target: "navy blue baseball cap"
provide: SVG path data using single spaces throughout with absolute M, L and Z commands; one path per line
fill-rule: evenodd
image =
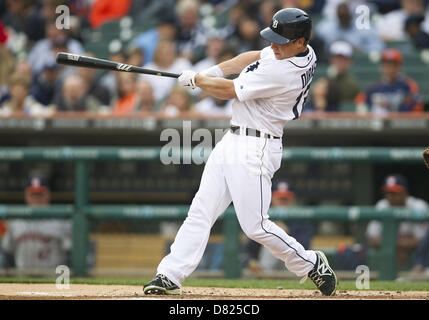
M 399 174 L 392 174 L 387 176 L 384 180 L 384 185 L 383 183 L 382 190 L 385 192 L 391 192 L 398 193 L 403 192 L 408 190 L 408 184 L 407 179 L 403 176 Z
M 280 44 L 285 44 L 302 37 L 308 40 L 310 39 L 312 27 L 312 20 L 306 12 L 298 8 L 285 8 L 276 12 L 273 17 L 270 26 L 262 30 L 260 34 L 263 38 L 273 43 Z
M 289 199 L 295 198 L 295 193 L 291 186 L 291 185 L 288 180 L 282 179 L 283 180 L 279 180 L 273 184 L 272 192 L 272 196 L 276 198 Z

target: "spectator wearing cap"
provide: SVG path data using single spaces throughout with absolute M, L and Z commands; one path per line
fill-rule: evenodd
M 59 66 L 54 62 L 47 62 L 43 67 L 40 73 L 35 76 L 31 90 L 31 92 L 35 99 L 40 103 L 46 106 L 51 105 L 55 96 L 56 92 L 61 89 L 62 82 L 59 76 L 60 72 Z
M 42 269 L 49 270 L 54 274 L 56 266 L 61 265 L 68 264 L 68 258 L 71 247 L 71 225 L 69 221 L 53 219 L 38 219 L 34 220 L 20 219 L 15 220 L 9 220 L 6 233 L 2 239 L 2 249 L 7 255 L 8 267 L 31 272 L 35 272 Z M 29 176 L 24 192 L 26 204 L 31 207 L 38 207 L 49 206 L 51 199 L 49 181 L 46 175 L 38 173 L 34 173 Z
M 264 271 L 285 270 L 284 262 L 274 257 L 269 250 L 252 240 L 249 240 L 245 245 L 245 250 L 248 261 L 246 261 L 251 272 L 258 273 Z M 311 240 L 314 234 L 314 227 L 311 222 L 299 221 L 291 221 L 286 224 L 282 221 L 276 221 L 276 223 L 285 230 L 291 236 L 295 238 L 298 242 L 302 244 L 305 249 L 309 249 L 311 244 Z M 295 205 L 296 201 L 296 195 L 289 181 L 284 179 L 281 179 L 273 183 L 271 206 L 275 208 L 284 207 L 291 207 Z
M 391 174 L 385 178 L 381 189 L 384 197 L 376 203 L 375 208 L 380 210 L 394 207 L 420 211 L 428 209 L 428 204 L 423 200 L 409 195 L 407 179 L 403 175 L 397 174 Z M 414 251 L 428 229 L 428 225 L 425 223 L 401 222 L 399 225 L 397 237 L 397 259 L 398 265 L 403 266 L 407 265 L 411 255 Z M 381 238 L 383 225 L 378 221 L 373 220 L 368 224 L 366 232 L 367 240 L 369 247 L 375 248 L 379 248 L 381 243 Z
M 352 64 L 353 48 L 348 42 L 342 41 L 335 41 L 330 47 L 330 65 L 328 69 L 327 76 L 317 80 L 312 90 L 312 109 L 319 111 L 340 111 L 343 104 L 353 102 L 360 89 L 358 80 L 350 73 L 350 68 Z
M 349 6 L 348 2 L 343 2 L 338 5 L 336 11 L 337 15 L 335 19 L 329 18 L 325 18 L 318 23 L 314 29 L 315 34 L 324 41 L 326 45 L 330 46 L 334 42 L 340 40 L 346 40 L 350 42 L 354 49 L 367 53 L 372 52 L 379 52 L 385 47 L 384 42 L 380 39 L 376 33 L 370 30 L 359 28 L 357 23 L 356 23 Z
M 422 30 L 422 23 L 425 17 L 421 14 L 414 14 L 416 15 L 411 15 L 406 19 L 405 26 L 405 30 L 409 37 L 413 43 L 416 49 L 429 49 L 429 34 Z
M 362 112 L 370 112 L 376 115 L 381 116 L 387 115 L 390 112 L 419 112 L 423 111 L 423 101 L 419 94 L 419 90 L 417 82 L 409 77 L 401 74 L 403 59 L 401 52 L 397 49 L 389 48 L 382 51 L 381 56 L 381 78 L 374 84 L 368 87 L 365 92 L 358 95 L 355 100 L 358 110 Z

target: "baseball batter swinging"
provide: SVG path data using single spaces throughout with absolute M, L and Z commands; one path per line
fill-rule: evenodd
M 232 202 L 239 222 L 242 229 L 248 237 L 266 246 L 274 256 L 284 261 L 286 268 L 304 280 L 309 276 L 323 295 L 335 295 L 337 284 L 336 275 L 329 265 L 325 255 L 319 251 L 307 250 L 291 236 L 269 219 L 268 212 L 271 200 L 271 180 L 275 172 L 280 168 L 282 156 L 282 141 L 283 129 L 287 121 L 296 119 L 300 116 L 312 80 L 316 65 L 316 55 L 308 43 L 311 34 L 312 22 L 307 13 L 297 8 L 287 8 L 279 11 L 274 15 L 270 26 L 261 31 L 261 36 L 271 42 L 271 46 L 267 47 L 260 51 L 245 52 L 232 59 L 214 66 L 197 74 L 190 70 L 184 71 L 178 80 L 181 85 L 188 88 L 200 88 L 212 96 L 222 99 L 234 99 L 231 129 L 214 148 L 204 168 L 199 189 L 192 202 L 187 217 L 178 232 L 170 252 L 159 264 L 156 275 L 150 283 L 144 286 L 144 294 L 180 294 L 180 287 L 185 278 L 189 276 L 199 264 L 205 250 L 213 224 Z M 230 80 L 223 78 L 232 74 L 240 74 L 236 79 Z

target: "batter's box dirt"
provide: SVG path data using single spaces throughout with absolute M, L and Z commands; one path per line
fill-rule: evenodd
M 371 291 L 367 290 L 357 291 L 353 291 L 339 290 L 335 297 L 325 297 L 315 290 L 292 290 L 258 289 L 218 288 L 188 287 L 183 287 L 181 296 L 145 296 L 142 291 L 142 286 L 110 285 L 97 285 L 71 284 L 69 289 L 57 289 L 54 284 L 10 284 L 4 283 L 0 285 L 0 299 L 21 300 L 33 299 L 56 300 L 74 299 L 81 300 L 106 299 L 178 299 L 195 300 L 204 299 L 231 300 L 238 299 L 242 300 L 249 299 L 275 300 L 306 299 L 372 299 L 376 300 L 383 299 L 420 299 L 429 300 L 429 292 L 425 291 Z

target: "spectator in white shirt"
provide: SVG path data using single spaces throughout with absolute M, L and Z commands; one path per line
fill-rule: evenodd
M 385 41 L 407 41 L 407 35 L 405 31 L 405 22 L 409 15 L 416 14 L 420 14 L 424 12 L 424 0 L 401 0 L 401 9 L 395 10 L 388 13 L 382 16 L 377 20 L 376 25 L 376 31 L 379 36 Z
M 177 50 L 174 42 L 162 40 L 159 44 L 155 52 L 154 61 L 144 65 L 144 68 L 179 74 L 184 70 L 189 69 L 192 67 L 191 63 L 186 59 L 177 56 Z M 154 95 L 156 103 L 159 104 L 163 102 L 168 96 L 173 87 L 175 86 L 177 79 L 165 77 L 158 77 L 151 75 L 141 75 L 141 78 L 149 82 L 154 90 Z

